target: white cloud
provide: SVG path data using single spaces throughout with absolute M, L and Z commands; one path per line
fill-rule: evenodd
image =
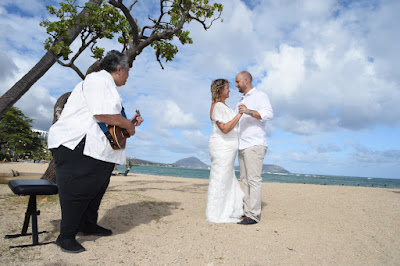
M 17 65 L 5 54 L 6 53 L 0 52 L 0 80 L 7 80 L 11 79 L 18 70 L 18 69 Z
M 284 44 L 280 46 L 279 52 L 268 52 L 265 54 L 263 62 L 260 62 L 255 70 L 256 73 L 262 73 L 267 71 L 267 76 L 261 80 L 260 88 L 269 88 L 268 92 L 272 98 L 287 98 L 292 99 L 298 91 L 300 86 L 303 82 L 305 77 L 305 69 L 304 62 L 305 58 L 303 49 L 289 46 Z
M 365 147 L 356 147 L 356 149 L 352 155 L 353 157 L 358 163 L 370 165 L 371 164 L 377 165 L 382 164 L 388 165 L 393 164 L 398 165 L 400 162 L 400 150 L 372 150 Z
M 400 1 L 394 0 L 380 2 L 368 1 L 340 2 L 332 0 L 281 1 L 267 0 L 221 0 L 224 5 L 223 22 L 218 21 L 207 31 L 194 22 L 188 25 L 194 44 L 182 46 L 178 44 L 179 52 L 173 62 L 165 63 L 162 71 L 151 48 L 147 48 L 135 60 L 127 85 L 119 89 L 129 114 L 133 115 L 135 109 L 140 109 L 145 120 L 134 138 L 129 141 L 135 146 L 127 149 L 129 155 L 154 161 L 173 162 L 186 156 L 196 155 L 204 161 L 208 158 L 207 144 L 211 129 L 209 118 L 211 80 L 218 78 L 226 78 L 233 82 L 236 74 L 242 70 L 248 70 L 253 74 L 255 85 L 269 94 L 276 118 L 268 124 L 270 150 L 266 160 L 274 160 L 295 171 L 310 172 L 311 167 L 336 171 L 329 163 L 344 167 L 349 157 L 344 157 L 344 145 L 320 139 L 311 145 L 295 143 L 298 137 L 311 138 L 323 133 L 333 136 L 347 130 L 354 133 L 362 129 L 383 126 L 398 128 L 400 120 L 400 52 L 397 44 L 400 39 L 398 29 Z M 43 42 L 47 37 L 44 29 L 38 26 L 39 22 L 48 16 L 42 1 L 32 1 L 25 8 L 22 1 L 5 0 L 0 5 L 0 32 L 4 38 L 0 39 L 0 48 L 4 53 L 0 58 L 0 89 L 2 93 L 10 87 L 44 55 Z M 40 125 L 44 128 L 51 123 L 53 102 L 62 94 L 73 89 L 80 80 L 72 70 L 54 65 L 31 89 L 17 105 L 21 107 L 26 115 L 47 123 Z M 147 22 L 147 13 L 157 14 L 159 6 L 159 0 L 139 1 L 136 5 L 139 22 Z M 291 136 L 293 147 L 285 150 L 273 145 L 283 135 Z M 93 61 L 88 51 L 77 62 L 83 73 Z M 227 104 L 233 108 L 240 97 L 233 83 Z M 120 48 L 112 41 L 102 41 L 101 45 L 107 50 Z M 10 5 L 19 6 L 19 12 L 8 12 Z M 395 139 L 393 150 L 400 150 L 400 144 Z M 383 157 L 382 149 L 369 147 L 370 150 L 378 150 Z M 327 150 L 338 150 L 328 154 Z
M 49 92 L 46 88 L 39 86 L 34 86 L 15 104 L 23 113 L 33 119 L 33 127 L 39 129 L 44 130 L 48 130 L 51 123 L 53 119 L 53 107 L 55 103 L 56 99 L 53 97 L 49 96 Z
M 274 122 L 277 126 L 288 132 L 291 132 L 297 134 L 306 135 L 310 135 L 319 132 L 321 129 L 321 127 L 315 119 L 307 119 L 301 120 L 292 116 L 288 115 L 280 118 L 278 121 Z
M 17 50 L 22 53 L 26 56 L 35 56 L 43 50 L 45 37 L 47 38 L 45 29 L 39 26 L 39 24 L 43 19 L 36 17 L 25 17 L 18 14 L 9 14 L 6 16 L 0 16 L 0 33 L 7 38 L 2 38 L 0 42 L 0 47 L 3 51 L 7 51 L 12 50 L 13 52 Z
M 168 99 L 165 103 L 164 108 L 161 108 L 162 115 L 162 119 L 166 122 L 165 125 L 170 128 L 186 128 L 197 127 L 197 122 L 194 116 L 190 113 L 186 113 L 182 111 L 178 104 Z
M 18 12 L 19 13 L 21 12 L 29 16 L 34 16 L 41 15 L 43 11 L 42 12 L 43 6 L 43 2 L 39 0 L 3 0 L 3 5 L 13 9 L 14 12 Z M 45 5 L 53 5 L 58 3 L 58 1 L 54 0 L 47 0 Z
M 400 100 L 399 95 L 399 81 L 385 79 L 380 74 L 379 65 L 375 63 L 378 59 L 367 53 L 367 40 L 362 32 L 367 30 L 361 23 L 357 23 L 355 14 L 350 10 L 342 10 L 341 17 L 331 16 L 320 17 L 309 16 L 299 22 L 289 34 L 292 38 L 287 40 L 295 40 L 296 46 L 288 44 L 281 44 L 278 50 L 272 50 L 261 52 L 257 64 L 250 69 L 260 82 L 257 86 L 269 93 L 276 115 L 273 124 L 286 125 L 289 117 L 294 128 L 283 126 L 286 131 L 303 134 L 335 129 L 342 127 L 354 130 L 372 127 L 376 125 L 391 125 L 400 121 L 400 112 L 395 107 Z M 372 12 L 367 8 L 367 13 L 372 17 Z
M 197 148 L 203 149 L 207 149 L 208 147 L 209 136 L 203 134 L 201 131 L 197 130 L 184 130 L 182 133 L 182 134 L 187 141 Z
M 158 99 L 154 97 L 150 96 L 140 97 L 137 101 L 138 106 L 142 106 L 143 117 L 144 116 L 152 117 L 150 118 L 155 121 L 155 127 L 166 129 L 189 129 L 198 128 L 198 122 L 192 113 L 184 112 L 178 104 L 178 103 L 170 99 Z

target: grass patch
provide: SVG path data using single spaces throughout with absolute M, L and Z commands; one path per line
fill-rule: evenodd
M 55 205 L 59 203 L 59 198 L 58 194 L 54 194 L 56 195 L 38 195 L 37 198 L 37 204 L 41 205 L 41 206 L 49 204 L 50 205 Z
M 4 200 L 3 204 L 2 204 L 5 209 L 10 210 L 15 210 L 22 207 L 25 208 L 28 204 L 29 200 L 29 196 L 20 196 L 12 194 L 7 194 L 3 195 L 0 195 L 0 200 Z M 58 195 L 38 195 L 37 198 L 37 206 L 38 208 L 46 206 L 53 206 L 58 204 L 59 200 L 59 199 Z
M 8 180 L 4 178 L 1 178 L 0 176 L 0 184 L 8 184 Z

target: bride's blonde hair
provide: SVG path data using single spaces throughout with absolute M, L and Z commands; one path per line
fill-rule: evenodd
M 226 84 L 228 84 L 229 86 L 229 81 L 225 79 L 217 79 L 212 82 L 211 87 L 212 103 L 219 102 L 221 99 L 221 94 Z

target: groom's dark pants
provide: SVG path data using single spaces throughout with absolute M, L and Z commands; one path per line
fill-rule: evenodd
M 85 230 L 85 227 L 96 224 L 98 217 L 98 210 L 103 196 L 109 184 L 111 174 L 115 164 L 102 161 L 83 155 L 83 150 L 85 143 L 85 137 L 73 151 L 63 146 L 52 150 L 56 165 L 56 176 L 62 215 L 60 234 L 60 238 L 74 238 L 78 232 Z

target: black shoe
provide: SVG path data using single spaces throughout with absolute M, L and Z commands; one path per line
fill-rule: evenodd
M 247 225 L 255 224 L 259 223 L 251 218 L 247 217 L 242 220 L 243 221 L 238 222 L 238 224 Z
M 70 253 L 79 253 L 85 251 L 86 249 L 81 245 L 73 238 L 69 238 L 63 239 L 63 238 L 59 236 L 55 242 L 56 245 L 60 247 L 63 252 Z
M 112 230 L 107 229 L 100 226 L 96 224 L 88 226 L 82 231 L 83 235 L 88 236 L 88 235 L 101 236 L 111 236 L 112 234 Z

